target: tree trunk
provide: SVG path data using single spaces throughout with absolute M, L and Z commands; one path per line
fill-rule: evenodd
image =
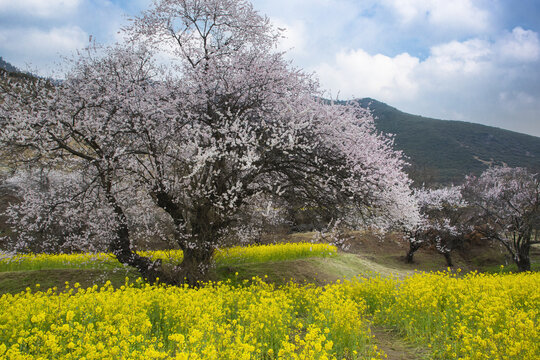
M 208 247 L 206 243 L 202 247 L 193 249 L 185 249 L 183 252 L 183 260 L 177 269 L 175 276 L 179 284 L 182 283 L 195 287 L 208 280 L 209 270 L 212 265 L 212 258 L 214 251 L 213 247 Z
M 115 197 L 110 190 L 112 186 L 103 175 L 102 182 L 106 191 L 107 200 L 114 210 L 118 227 L 116 231 L 115 237 L 109 245 L 109 249 L 115 256 L 120 263 L 136 268 L 143 278 L 152 283 L 156 282 L 157 278 L 165 279 L 165 275 L 162 270 L 161 260 L 153 261 L 149 258 L 143 257 L 132 251 L 130 243 L 129 229 L 127 223 L 127 218 L 122 208 Z
M 518 270 L 518 272 L 521 272 L 530 271 L 531 269 L 530 259 L 527 257 L 528 258 L 517 259 L 516 262 Z
M 122 209 L 117 204 L 115 207 L 115 212 L 119 218 L 119 223 L 115 238 L 110 245 L 110 250 L 116 257 L 120 263 L 131 266 L 137 269 L 141 276 L 151 283 L 153 283 L 159 278 L 165 279 L 165 277 L 161 269 L 161 260 L 153 261 L 149 258 L 143 257 L 132 251 L 130 246 L 129 231 L 125 220 L 125 216 Z
M 414 257 L 414 253 L 421 247 L 421 243 L 414 242 L 410 242 L 410 246 L 408 252 L 407 250 L 406 259 L 406 263 L 412 263 L 414 262 L 413 257 Z
M 522 272 L 529 271 L 531 270 L 530 256 L 529 258 L 530 243 L 526 243 L 521 246 L 521 247 L 517 249 L 515 260 L 518 270 L 518 272 Z
M 156 200 L 156 205 L 160 207 L 170 215 L 172 220 L 179 230 L 186 222 L 190 224 L 190 228 L 189 232 L 191 237 L 187 242 L 183 240 L 178 240 L 178 243 L 183 252 L 183 260 L 181 264 L 174 269 L 167 281 L 168 283 L 185 284 L 196 287 L 208 280 L 209 270 L 212 264 L 212 256 L 214 252 L 216 240 L 222 224 L 215 215 L 212 207 L 204 203 L 190 209 L 190 216 L 187 221 L 184 217 L 183 212 L 179 205 L 174 202 L 170 194 L 157 188 L 153 195 Z
M 454 266 L 451 258 L 450 252 L 444 252 L 443 255 L 445 257 L 446 261 L 448 267 L 452 267 Z

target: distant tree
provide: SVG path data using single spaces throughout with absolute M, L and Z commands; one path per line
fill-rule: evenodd
M 162 0 L 134 21 L 127 34 L 131 44 L 89 53 L 76 61 L 66 80 L 53 89 L 45 91 L 27 106 L 18 107 L 16 96 L 3 104 L 1 116 L 6 120 L 6 131 L 1 137 L 5 144 L 31 147 L 48 168 L 77 173 L 78 186 L 62 190 L 75 203 L 95 203 L 111 225 L 101 228 L 109 233 L 109 247 L 121 263 L 134 266 L 146 276 L 160 278 L 172 283 L 187 282 L 194 285 L 207 274 L 213 252 L 234 229 L 244 229 L 260 216 L 253 216 L 253 210 L 268 209 L 267 202 L 283 205 L 291 198 L 333 218 L 343 218 L 352 225 L 366 224 L 383 227 L 399 222 L 406 223 L 415 215 L 408 177 L 403 171 L 402 153 L 394 150 L 392 139 L 376 131 L 370 113 L 357 106 L 328 104 L 320 100 L 322 96 L 314 79 L 289 65 L 275 49 L 280 33 L 272 28 L 268 19 L 259 16 L 248 2 L 242 0 L 172 1 Z M 154 263 L 134 252 L 129 223 L 159 208 L 174 222 L 176 244 L 184 251 L 183 263 L 166 273 L 160 263 Z M 167 50 L 170 61 L 167 68 L 156 65 L 151 54 Z
M 478 177 L 470 176 L 465 180 L 464 193 L 468 202 L 475 207 L 476 211 L 475 221 L 476 225 L 476 231 L 482 234 L 486 238 L 497 241 L 503 245 L 511 255 L 520 271 L 527 271 L 531 269 L 529 253 L 532 244 L 540 243 L 537 238 L 540 214 L 540 186 L 538 175 L 532 173 L 524 168 L 513 168 L 505 166 L 488 168 Z
M 91 193 L 97 189 L 86 183 L 82 173 L 76 172 L 64 172 L 35 168 L 30 171 L 20 171 L 6 181 L 5 187 L 10 187 L 12 192 L 20 200 L 11 204 L 6 211 L 9 221 L 17 230 L 18 235 L 16 239 L 9 239 L 9 250 L 21 253 L 29 252 L 36 253 L 47 252 L 62 253 L 78 251 L 107 251 L 111 232 L 110 225 L 105 214 L 106 210 L 100 204 L 100 195 Z M 95 202 L 81 201 L 75 194 L 85 186 L 87 187 L 85 196 Z
M 421 221 L 407 231 L 406 234 L 409 241 L 409 249 L 406 256 L 406 261 L 410 263 L 413 262 L 414 253 L 423 246 L 431 244 L 445 257 L 448 266 L 453 266 L 451 255 L 451 251 L 458 247 L 463 243 L 466 234 L 470 232 L 472 228 L 467 220 L 469 212 L 468 205 L 462 196 L 460 187 L 452 186 L 438 189 L 428 189 L 424 188 L 418 189 L 414 192 L 418 205 L 421 217 Z

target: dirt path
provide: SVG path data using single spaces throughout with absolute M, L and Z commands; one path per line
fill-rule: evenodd
M 422 360 L 429 359 L 429 352 L 424 349 L 416 347 L 406 341 L 396 332 L 394 330 L 375 325 L 371 325 L 371 334 L 375 336 L 374 341 L 378 348 L 384 351 L 387 356 L 387 360 Z

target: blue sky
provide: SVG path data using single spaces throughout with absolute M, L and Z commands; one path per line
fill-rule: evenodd
M 536 0 L 312 0 L 253 0 L 254 8 L 267 15 L 277 26 L 287 29 L 280 48 L 289 50 L 287 56 L 293 64 L 317 75 L 328 96 L 343 98 L 371 97 L 410 113 L 439 118 L 475 122 L 540 136 L 540 1 Z M 61 56 L 68 56 L 88 44 L 90 35 L 101 43 L 113 43 L 119 39 L 118 31 L 125 22 L 125 14 L 135 15 L 150 4 L 149 0 L 0 0 L 0 56 L 20 68 L 35 71 L 43 75 L 51 75 L 61 65 Z

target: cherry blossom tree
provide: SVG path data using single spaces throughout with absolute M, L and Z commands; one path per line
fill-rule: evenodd
M 154 96 L 167 81 L 153 82 L 157 70 L 149 64 L 148 54 L 143 50 L 130 47 L 119 47 L 103 51 L 101 55 L 96 57 L 96 50 L 89 49 L 87 54 L 75 60 L 72 70 L 59 86 L 36 86 L 35 81 L 18 83 L 4 93 L 1 109 L 4 130 L 1 137 L 5 146 L 14 149 L 24 149 L 23 163 L 28 170 L 11 181 L 20 184 L 26 201 L 11 212 L 20 227 L 35 230 L 37 226 L 52 226 L 53 222 L 43 220 L 64 218 L 64 224 L 86 222 L 85 228 L 98 231 L 91 239 L 108 239 L 108 249 L 114 253 L 120 262 L 136 267 L 142 274 L 150 279 L 157 277 L 155 264 L 131 251 L 126 204 L 137 195 L 137 188 L 123 165 L 124 158 L 129 157 L 136 148 L 132 146 L 135 136 L 141 129 L 136 122 L 142 118 L 150 119 L 166 112 L 167 102 L 165 98 L 158 99 Z M 51 177 L 46 190 L 26 179 L 36 174 L 32 169 L 38 166 L 44 169 Z M 29 241 L 28 232 L 22 231 L 22 244 Z M 91 210 L 99 209 L 97 216 L 89 216 Z M 82 246 L 79 240 L 78 247 L 91 249 L 91 246 Z M 88 232 L 83 238 L 89 239 Z
M 461 187 L 452 186 L 436 189 L 427 189 L 423 188 L 415 190 L 414 194 L 417 200 L 421 216 L 421 220 L 412 227 L 406 229 L 406 235 L 409 240 L 409 249 L 406 256 L 406 261 L 410 263 L 413 262 L 414 253 L 423 246 L 429 244 L 433 245 L 445 258 L 449 267 L 453 266 L 451 258 L 451 251 L 463 243 L 465 237 L 472 229 L 471 224 L 467 221 L 469 212 L 467 203 L 464 199 L 461 193 Z
M 416 221 L 417 215 L 400 151 L 394 151 L 392 138 L 377 132 L 370 113 L 354 104 L 336 105 L 322 100 L 323 94 L 312 76 L 292 67 L 275 48 L 281 34 L 245 0 L 158 0 L 125 30 L 128 45 L 91 51 L 77 59 L 71 72 L 61 84 L 40 93 L 24 107 L 18 106 L 18 97 L 7 97 L 1 108 L 7 126 L 1 140 L 8 144 L 29 147 L 47 167 L 77 174 L 78 187 L 63 190 L 76 202 L 97 201 L 111 225 L 102 229 L 108 232 L 109 246 L 120 262 L 134 266 L 146 276 L 158 277 L 172 283 L 187 282 L 195 285 L 208 272 L 213 252 L 234 229 L 244 230 L 260 215 L 246 216 L 256 210 L 268 209 L 268 202 L 285 206 L 287 202 L 302 203 L 330 218 L 343 220 L 354 226 L 364 225 L 384 227 Z M 165 273 L 161 264 L 151 262 L 134 251 L 129 223 L 160 210 L 168 215 L 173 224 L 175 244 L 184 252 L 183 263 Z M 156 65 L 155 53 L 163 65 Z
M 513 168 L 505 166 L 488 168 L 479 177 L 469 176 L 466 180 L 464 193 L 468 201 L 475 207 L 477 214 L 475 220 L 477 225 L 476 230 L 486 238 L 497 241 L 503 245 L 514 259 L 519 271 L 527 271 L 531 269 L 529 253 L 531 245 L 539 243 L 538 233 L 540 214 L 540 183 L 537 175 L 524 168 Z
M 17 240 L 10 239 L 10 250 L 17 252 L 30 252 L 35 253 L 46 252 L 103 251 L 107 251 L 111 236 L 115 232 L 110 227 L 115 225 L 108 220 L 112 215 L 106 216 L 107 209 L 101 206 L 103 202 L 98 193 L 92 193 L 98 189 L 86 183 L 81 173 L 52 171 L 42 168 L 35 167 L 29 171 L 19 171 L 7 180 L 5 186 L 11 186 L 13 192 L 21 201 L 12 203 L 6 213 L 12 225 L 16 227 L 18 234 Z M 93 201 L 80 201 L 78 196 L 73 195 L 80 191 L 84 186 L 86 191 L 85 197 Z

